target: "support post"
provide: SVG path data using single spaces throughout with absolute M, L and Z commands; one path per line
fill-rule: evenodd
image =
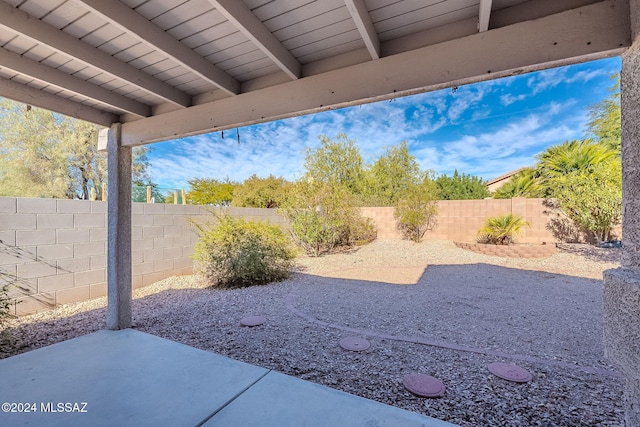
M 132 300 L 131 267 L 132 260 L 131 255 L 131 192 L 132 188 L 131 177 L 131 169 L 132 159 L 130 147 L 121 146 L 121 124 L 117 123 L 109 128 L 107 145 L 108 159 L 108 256 L 107 267 L 108 297 L 107 320 L 107 328 L 113 330 L 125 329 L 131 327 L 132 321 L 132 315 L 131 304 Z
M 640 0 L 630 0 L 632 45 L 622 56 L 621 87 L 622 133 L 623 201 L 623 210 L 622 231 L 623 251 L 621 268 L 606 271 L 604 275 L 604 324 L 605 354 L 619 367 L 625 378 L 624 402 L 626 427 L 640 427 L 640 78 Z

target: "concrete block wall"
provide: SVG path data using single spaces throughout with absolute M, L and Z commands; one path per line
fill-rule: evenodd
M 549 243 L 555 243 L 556 239 L 553 234 L 547 227 L 549 216 L 544 212 L 548 209 L 543 205 L 543 199 L 513 198 L 515 199 L 498 199 L 447 201 L 438 201 L 438 214 L 433 229 L 424 234 L 426 239 L 441 239 L 465 242 L 475 242 L 477 233 L 487 218 L 512 213 L 523 217 L 531 225 L 524 228 L 517 242 L 521 243 L 540 244 L 544 242 Z M 397 229 L 392 207 L 367 207 L 361 209 L 362 214 L 373 219 L 378 227 L 378 238 L 401 238 L 401 235 Z
M 0 274 L 4 283 L 15 283 L 10 289 L 10 296 L 21 302 L 14 307 L 15 314 L 25 314 L 48 309 L 55 305 L 89 299 L 101 295 L 101 288 L 106 289 L 106 204 L 99 202 L 89 202 L 69 200 L 14 198 L 0 198 Z
M 0 198 L 0 284 L 11 283 L 10 296 L 19 302 L 13 308 L 14 314 L 21 315 L 47 310 L 57 305 L 86 300 L 107 295 L 107 235 L 106 202 L 73 200 L 10 198 Z M 213 220 L 210 209 L 196 206 L 134 203 L 132 209 L 132 287 L 136 289 L 171 276 L 193 273 L 193 262 L 190 257 L 198 237 L 189 219 L 202 223 Z M 284 219 L 278 216 L 276 210 L 262 209 L 227 208 L 229 214 L 284 224 Z
M 49 309 L 57 305 L 91 299 L 106 295 L 107 287 L 106 267 L 107 257 L 106 202 L 70 200 L 11 198 L 0 198 L 0 283 L 16 283 L 11 289 L 11 296 L 21 302 L 15 306 L 14 312 L 20 315 Z M 197 206 L 133 203 L 132 211 L 132 288 L 137 289 L 174 275 L 193 274 L 193 262 L 191 256 L 198 237 L 189 219 L 201 223 L 213 221 L 211 209 Z M 425 235 L 426 239 L 445 239 L 466 242 L 474 242 L 476 234 L 486 218 L 511 212 L 524 217 L 531 225 L 523 231 L 519 241 L 525 243 L 555 242 L 553 235 L 546 227 L 548 219 L 541 199 L 523 199 L 498 200 L 439 201 L 439 212 L 435 227 Z M 375 208 L 362 208 L 362 214 L 376 221 L 379 239 L 400 239 L 391 207 Z M 287 222 L 274 209 L 224 208 L 228 214 L 252 220 L 264 220 L 285 226 Z

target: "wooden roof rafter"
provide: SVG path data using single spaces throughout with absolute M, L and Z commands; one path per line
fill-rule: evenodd
M 230 95 L 237 95 L 240 91 L 240 83 L 234 78 L 218 68 L 213 64 L 197 54 L 163 30 L 119 1 L 89 0 L 79 0 L 84 5 L 107 21 L 136 36 L 144 43 L 149 43 L 194 73 L 218 87 Z
M 10 29 L 37 42 L 101 70 L 125 81 L 136 87 L 140 88 L 181 107 L 191 106 L 191 97 L 171 86 L 146 74 L 140 70 L 118 60 L 101 50 L 93 47 L 67 33 L 29 15 L 19 9 L 15 8 L 4 2 L 0 1 L 0 25 Z
M 291 78 L 295 80 L 300 78 L 302 74 L 302 66 L 298 61 L 280 42 L 271 32 L 251 11 L 243 2 L 235 0 L 208 0 L 212 5 L 243 34 L 250 40 L 275 63 Z

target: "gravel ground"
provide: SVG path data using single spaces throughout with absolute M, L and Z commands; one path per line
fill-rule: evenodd
M 134 311 L 136 329 L 291 375 L 464 426 L 623 426 L 622 378 L 604 358 L 602 338 L 602 271 L 619 266 L 620 249 L 602 249 L 581 245 L 562 245 L 558 253 L 546 259 L 508 259 L 477 254 L 457 248 L 450 241 L 427 241 L 417 245 L 407 241 L 383 240 L 351 252 L 318 258 L 299 258 L 299 270 L 286 282 L 236 290 L 211 290 L 196 276 L 174 277 L 135 292 Z M 6 357 L 104 328 L 106 299 L 100 298 L 11 321 L 11 341 L 0 345 L 0 357 Z M 443 398 L 427 399 L 410 394 L 402 385 L 402 377 L 414 371 L 439 377 L 447 387 Z M 487 372 L 486 364 L 496 361 L 516 363 L 533 373 L 533 381 L 521 385 L 500 379 Z M 338 347 L 339 339 L 353 335 L 369 339 L 372 345 L 367 351 L 351 352 Z M 255 328 L 239 327 L 240 318 L 256 314 L 265 315 L 268 323 Z

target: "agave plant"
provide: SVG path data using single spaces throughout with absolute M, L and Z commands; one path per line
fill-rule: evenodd
M 500 245 L 508 245 L 513 243 L 515 238 L 520 232 L 522 228 L 529 225 L 522 217 L 509 213 L 501 216 L 491 217 L 486 220 L 484 226 L 478 231 L 478 242 Z

